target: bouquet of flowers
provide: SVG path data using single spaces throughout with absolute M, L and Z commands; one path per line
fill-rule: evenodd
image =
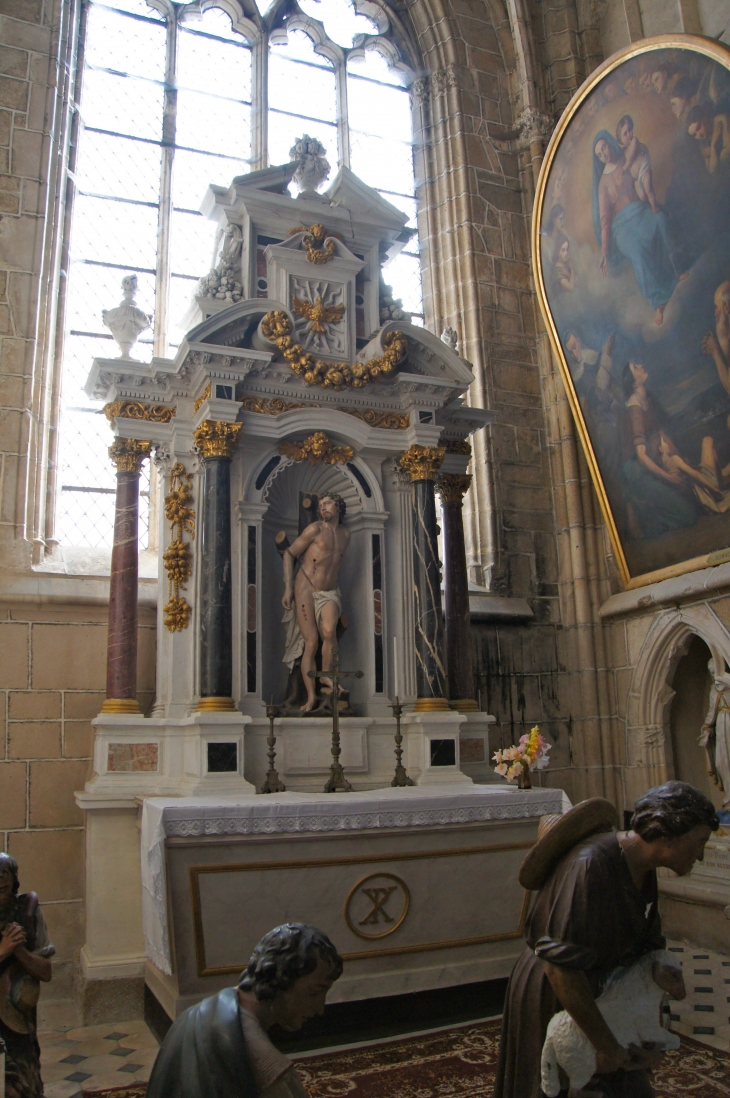
M 537 725 L 528 733 L 521 737 L 518 745 L 496 751 L 493 756 L 495 772 L 511 782 L 517 779 L 519 788 L 531 788 L 530 771 L 545 769 L 549 764 L 548 753 L 553 746 L 544 741 Z

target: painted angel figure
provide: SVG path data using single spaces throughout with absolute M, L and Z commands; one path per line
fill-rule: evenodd
M 708 667 L 713 678 L 709 707 L 698 743 L 706 750 L 708 771 L 723 794 L 723 810 L 730 810 L 730 673 L 714 671 L 714 661 L 710 661 Z

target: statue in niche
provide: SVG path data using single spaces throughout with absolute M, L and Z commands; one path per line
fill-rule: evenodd
M 701 730 L 699 745 L 705 749 L 709 774 L 724 795 L 721 812 L 729 814 L 726 818 L 730 820 L 730 674 L 726 672 L 715 672 L 713 660 L 708 665 L 713 681 L 708 712 Z
M 138 288 L 138 280 L 136 275 L 127 275 L 122 280 L 123 299 L 119 306 L 113 309 L 102 311 L 102 320 L 104 325 L 109 328 L 121 351 L 120 358 L 127 359 L 131 358 L 131 351 L 141 333 L 150 327 L 152 318 L 136 306 L 135 299 Z
M 339 569 L 350 541 L 350 532 L 342 525 L 346 511 L 346 502 L 337 493 L 327 493 L 319 499 L 318 518 L 304 529 L 291 546 L 285 548 L 283 554 L 284 576 L 284 594 L 282 601 L 285 611 L 283 622 L 286 627 L 286 647 L 283 660 L 291 672 L 297 659 L 301 656 L 301 675 L 308 698 L 299 711 L 303 714 L 312 712 L 317 704 L 315 679 L 309 677 L 308 672 L 316 669 L 316 655 L 321 637 L 322 645 L 322 671 L 331 669 L 333 652 L 337 642 L 337 628 L 342 608 L 342 596 L 338 584 Z M 332 690 L 332 681 L 325 677 L 319 681 Z
M 298 198 L 322 197 L 318 194 L 318 189 L 321 184 L 330 174 L 330 166 L 325 157 L 325 149 L 319 140 L 304 134 L 301 138 L 296 140 L 289 153 L 292 162 L 296 162 L 297 166 L 292 176 L 293 180 L 299 188 Z

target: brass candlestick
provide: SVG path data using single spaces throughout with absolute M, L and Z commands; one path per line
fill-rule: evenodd
M 324 788 L 324 793 L 352 791 L 352 786 L 346 778 L 340 759 L 341 752 L 339 722 L 339 687 L 342 679 L 348 677 L 362 678 L 364 673 L 359 670 L 350 672 L 340 671 L 339 666 L 339 654 L 336 648 L 333 653 L 331 669 L 318 671 L 310 670 L 307 675 L 314 679 L 329 678 L 332 683 L 333 722 L 331 755 L 333 759 L 330 769 L 330 776 Z
M 269 719 L 270 728 L 267 740 L 269 764 L 269 769 L 264 783 L 260 791 L 263 794 L 282 792 L 286 791 L 286 787 L 281 781 L 274 764 L 276 755 L 275 747 L 276 739 L 274 732 L 274 721 L 279 714 L 279 707 L 273 703 L 273 698 L 271 702 L 266 708 L 266 714 Z
M 413 786 L 414 782 L 407 774 L 406 770 L 402 763 L 402 755 L 403 751 L 402 746 L 403 739 L 400 726 L 401 717 L 403 708 L 399 701 L 399 697 L 396 695 L 395 702 L 388 705 L 392 710 L 396 720 L 395 747 L 396 764 L 394 777 L 390 786 L 397 787 Z

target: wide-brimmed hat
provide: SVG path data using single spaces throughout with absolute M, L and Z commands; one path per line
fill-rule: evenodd
M 582 840 L 595 833 L 610 831 L 618 827 L 618 812 L 614 805 L 603 798 L 590 798 L 579 803 L 563 815 L 548 815 L 541 817 L 538 832 L 538 839 L 523 861 L 519 874 L 519 884 L 527 890 L 533 891 L 542 887 L 560 858 Z
M 16 973 L 7 973 L 0 981 L 0 1019 L 13 1031 L 20 1034 L 32 1033 L 32 1012 L 38 1003 L 40 988 L 39 980 L 24 972 Z M 13 965 L 13 970 L 18 967 Z

